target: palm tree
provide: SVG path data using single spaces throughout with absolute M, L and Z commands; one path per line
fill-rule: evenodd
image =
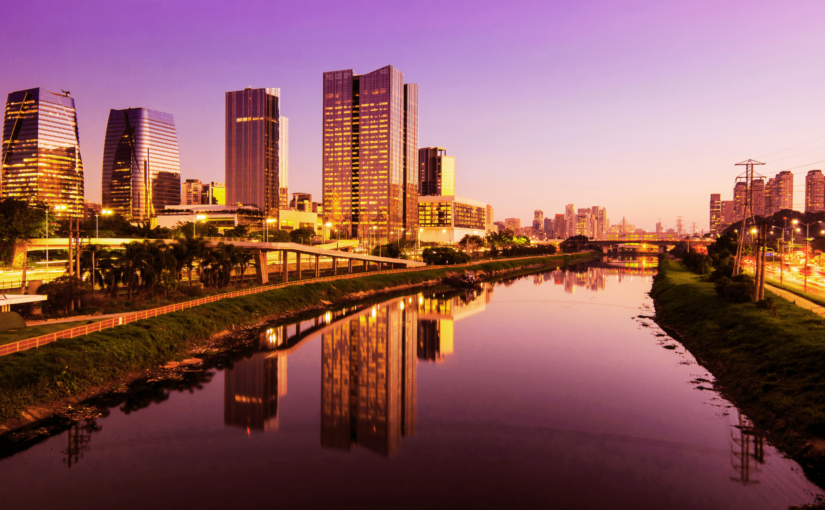
M 133 241 L 124 245 L 123 256 L 119 260 L 119 266 L 122 272 L 122 280 L 127 286 L 129 299 L 131 299 L 135 288 L 141 281 L 146 282 L 149 276 L 150 269 L 151 255 L 147 249 L 148 242 Z
M 102 255 L 108 252 L 108 249 L 104 246 L 95 244 L 91 244 L 86 246 L 81 256 L 81 266 L 82 270 L 89 269 L 92 291 L 94 293 L 96 276 L 101 282 L 101 287 L 103 287 L 102 276 L 97 271 L 96 260 L 100 260 Z
M 252 251 L 247 249 L 242 248 L 238 250 L 238 254 L 237 259 L 240 266 L 241 272 L 241 284 L 243 284 L 245 278 L 245 274 L 248 268 L 255 259 L 255 257 Z

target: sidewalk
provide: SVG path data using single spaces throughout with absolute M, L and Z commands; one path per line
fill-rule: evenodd
M 803 308 L 811 311 L 821 316 L 825 316 L 825 308 L 815 303 L 790 292 L 770 285 L 766 283 L 765 288 L 776 295 L 781 297 Z

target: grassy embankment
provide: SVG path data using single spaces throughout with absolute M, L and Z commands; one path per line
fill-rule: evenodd
M 253 324 L 267 317 L 285 317 L 323 306 L 321 300 L 335 303 L 359 298 L 366 294 L 419 285 L 442 278 L 455 271 L 480 270 L 487 272 L 511 271 L 530 266 L 559 267 L 570 261 L 590 258 L 592 253 L 489 262 L 455 269 L 438 269 L 366 276 L 356 278 L 283 287 L 268 292 L 224 300 L 71 339 L 64 339 L 40 348 L 0 357 L 0 423 L 17 416 L 28 407 L 84 392 L 93 387 L 119 378 L 132 372 L 156 367 L 169 360 L 182 359 L 189 349 L 208 340 L 214 334 L 236 326 Z
M 656 304 L 657 322 L 682 334 L 682 342 L 715 376 L 724 393 L 776 442 L 803 464 L 812 475 L 821 480 L 825 466 L 825 322 L 822 317 L 771 294 L 776 304 L 777 317 L 770 310 L 758 308 L 754 303 L 735 304 L 724 300 L 716 294 L 712 283 L 688 271 L 680 262 L 663 261 L 651 292 Z

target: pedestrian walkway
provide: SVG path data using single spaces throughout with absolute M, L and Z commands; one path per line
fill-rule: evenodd
M 825 316 L 825 307 L 799 296 L 793 293 L 770 285 L 766 283 L 765 288 L 776 295 L 785 299 L 807 310 L 809 310 L 821 316 Z

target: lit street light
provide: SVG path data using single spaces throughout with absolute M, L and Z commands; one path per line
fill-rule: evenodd
M 196 224 L 198 221 L 202 221 L 206 219 L 206 215 L 201 214 L 197 214 L 199 215 L 196 215 L 193 221 L 193 238 L 196 237 Z

